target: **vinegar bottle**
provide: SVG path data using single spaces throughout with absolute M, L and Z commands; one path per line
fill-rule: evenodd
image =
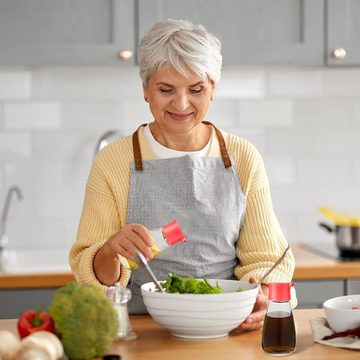
M 291 283 L 269 283 L 269 299 L 265 317 L 262 335 L 262 347 L 264 352 L 270 355 L 277 356 L 282 356 L 289 355 L 295 351 L 296 341 L 296 333 L 291 304 L 290 288 L 294 285 Z
M 150 232 L 154 240 L 154 243 L 151 249 L 154 258 L 158 255 L 163 251 L 171 246 L 172 246 L 181 241 L 181 242 L 186 243 L 186 239 L 177 221 L 178 220 L 174 220 L 170 223 L 165 225 L 158 229 L 150 230 Z M 128 262 L 130 269 L 134 269 L 139 266 L 133 260 L 128 260 Z

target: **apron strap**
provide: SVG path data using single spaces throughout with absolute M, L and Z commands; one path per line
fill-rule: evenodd
M 139 129 L 147 125 L 147 123 L 144 124 L 140 125 L 139 127 L 134 133 L 132 137 L 133 148 L 135 164 L 135 167 L 137 171 L 143 171 L 142 158 L 140 147 L 138 135 Z
M 225 166 L 225 168 L 227 168 L 231 167 L 231 162 L 226 146 L 223 136 L 220 131 L 215 125 L 210 122 L 206 121 L 203 121 L 203 123 L 209 125 L 213 126 L 214 129 L 216 133 L 219 143 L 221 155 L 222 158 Z
M 139 127 L 134 133 L 132 137 L 133 148 L 135 163 L 135 167 L 137 171 L 142 171 L 143 169 L 142 162 L 142 158 L 139 141 L 138 134 L 139 129 L 142 127 L 147 125 L 146 123 L 139 126 Z M 227 150 L 226 147 L 224 139 L 219 129 L 214 125 L 210 122 L 206 121 L 203 121 L 204 124 L 213 126 L 214 129 L 216 133 L 219 143 L 221 155 L 222 158 L 225 166 L 225 168 L 227 168 L 231 167 L 231 161 Z

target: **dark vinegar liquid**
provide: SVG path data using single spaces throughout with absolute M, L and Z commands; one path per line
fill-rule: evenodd
M 262 345 L 263 350 L 267 353 L 278 356 L 291 354 L 295 350 L 296 342 L 296 336 L 294 320 L 293 316 L 285 312 L 274 312 L 266 315 L 263 328 Z

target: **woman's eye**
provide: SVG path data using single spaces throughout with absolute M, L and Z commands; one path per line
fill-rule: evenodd
M 202 92 L 202 88 L 197 88 L 193 89 L 190 89 L 190 93 L 195 94 Z
M 172 89 L 161 89 L 159 90 L 163 93 L 171 93 L 172 91 Z

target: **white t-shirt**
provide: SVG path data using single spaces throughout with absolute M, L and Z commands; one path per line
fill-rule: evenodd
M 202 149 L 198 151 L 179 151 L 168 148 L 162 145 L 156 141 L 151 132 L 148 124 L 144 128 L 144 135 L 146 139 L 149 143 L 152 149 L 158 157 L 163 159 L 168 158 L 172 158 L 181 157 L 187 155 L 194 155 L 204 157 L 208 156 L 210 150 L 211 144 L 211 136 L 209 141 L 206 146 Z

